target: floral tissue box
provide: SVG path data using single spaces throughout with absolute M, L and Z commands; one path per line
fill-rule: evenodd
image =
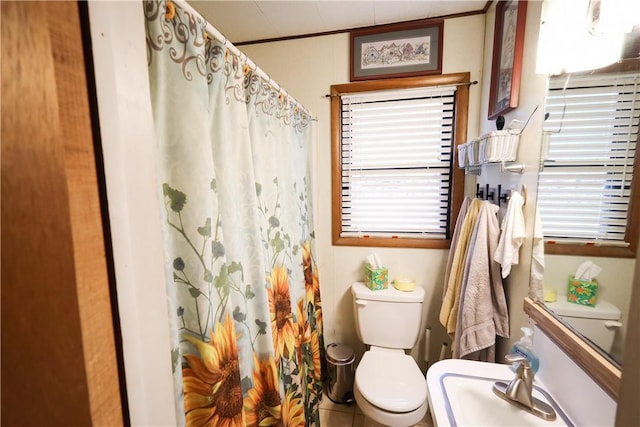
M 592 307 L 596 305 L 598 286 L 597 280 L 590 281 L 586 281 L 575 279 L 574 276 L 570 276 L 568 282 L 567 301 L 578 304 Z
M 384 267 L 376 269 L 374 269 L 367 263 L 365 263 L 364 267 L 365 285 L 372 290 L 379 290 L 388 288 L 388 269 Z

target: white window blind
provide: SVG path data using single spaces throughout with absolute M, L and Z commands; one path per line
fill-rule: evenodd
M 549 115 L 545 123 L 545 132 L 550 135 L 547 155 L 540 176 L 538 202 L 545 238 L 560 243 L 576 243 L 617 246 L 627 246 L 625 236 L 636 148 L 640 111 L 640 73 L 620 74 L 565 77 L 551 77 L 546 102 L 546 110 Z
M 364 236 L 443 239 L 447 238 L 451 174 L 455 86 L 446 87 L 367 92 L 341 96 L 342 105 L 341 120 L 341 155 L 342 183 L 341 194 L 342 210 L 341 217 L 341 237 L 360 237 Z

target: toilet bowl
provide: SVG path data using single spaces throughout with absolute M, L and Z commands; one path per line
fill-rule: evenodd
M 412 426 L 421 421 L 428 410 L 426 379 L 414 359 L 404 352 L 416 345 L 421 325 L 424 289 L 417 286 L 414 291 L 406 292 L 391 288 L 373 291 L 360 282 L 352 284 L 353 303 L 358 336 L 363 343 L 369 345 L 369 350 L 364 353 L 356 369 L 354 383 L 354 398 L 366 418 L 365 426 L 371 420 L 379 425 L 397 427 Z
M 356 371 L 354 386 L 354 396 L 363 414 L 381 425 L 397 427 L 412 426 L 421 421 L 427 412 L 427 393 L 426 380 L 413 358 L 407 355 L 401 350 L 392 350 L 373 347 L 365 353 Z

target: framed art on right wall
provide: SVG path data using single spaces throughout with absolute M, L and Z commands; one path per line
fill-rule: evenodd
M 526 0 L 508 0 L 506 1 L 499 1 L 496 7 L 496 11 L 491 78 L 488 118 L 493 119 L 518 107 L 520 80 L 521 75 L 527 4 Z

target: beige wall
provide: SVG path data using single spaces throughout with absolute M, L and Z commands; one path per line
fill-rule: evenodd
M 162 229 L 158 196 L 159 180 L 156 174 L 156 148 L 148 76 L 143 9 L 138 1 L 107 2 L 89 2 L 89 11 L 102 149 L 107 195 L 121 338 L 130 424 L 134 426 L 174 426 L 176 422 L 175 402 L 183 397 L 174 395 L 166 296 Z
M 489 183 L 492 188 L 500 184 L 503 188 L 521 191 L 522 187 L 526 186 L 526 202 L 523 208 L 527 237 L 520 250 L 520 265 L 512 267 L 511 274 L 504 280 L 510 311 L 510 324 L 511 338 L 500 343 L 499 353 L 506 354 L 510 347 L 521 335 L 520 327 L 528 325 L 528 320 L 522 309 L 523 299 L 528 293 L 532 246 L 533 225 L 535 217 L 535 208 L 540 147 L 540 140 L 544 107 L 544 94 L 546 87 L 546 80 L 544 76 L 535 74 L 537 44 L 541 7 L 541 2 L 527 2 L 527 17 L 525 32 L 524 48 L 518 108 L 504 115 L 506 124 L 515 119 L 525 122 L 537 107 L 521 136 L 516 160 L 526 165 L 523 174 L 508 172 L 501 173 L 498 165 L 485 166 L 477 182 L 482 185 Z M 489 98 L 490 76 L 495 19 L 495 3 L 486 14 L 486 24 L 485 43 L 487 54 L 484 58 L 485 78 L 482 83 L 482 93 L 480 134 L 495 130 L 495 122 L 487 120 Z

